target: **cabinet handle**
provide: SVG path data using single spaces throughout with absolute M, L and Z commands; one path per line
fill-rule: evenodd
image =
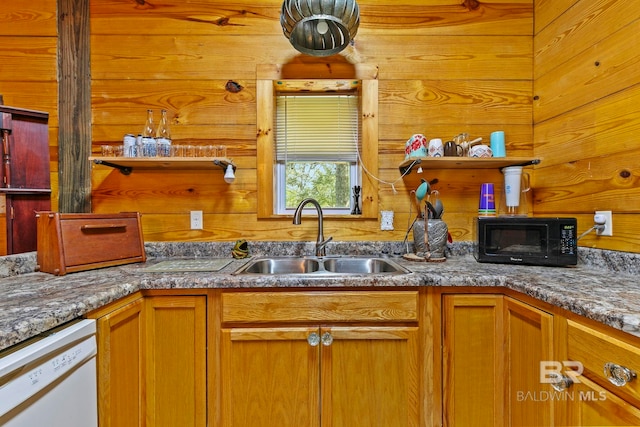
M 569 376 L 560 374 L 557 374 L 555 382 L 550 383 L 553 389 L 559 392 L 565 391 L 566 390 L 573 385 L 573 381 Z
M 86 230 L 105 229 L 125 228 L 128 226 L 125 224 L 85 224 L 80 227 L 81 230 Z
M 331 333 L 327 332 L 325 332 L 322 336 L 322 344 L 325 346 L 329 346 L 332 344 L 333 340 Z
M 604 374 L 607 379 L 613 384 L 619 387 L 624 386 L 635 378 L 636 378 L 636 373 L 632 370 L 623 366 L 611 362 L 607 362 L 604 366 Z
M 314 332 L 312 332 L 307 338 L 308 344 L 313 347 L 318 346 L 320 342 L 320 337 L 318 333 Z

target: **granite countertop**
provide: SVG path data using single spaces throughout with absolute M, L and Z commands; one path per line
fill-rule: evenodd
M 35 253 L 6 257 L 0 261 L 0 299 L 0 350 L 4 349 L 139 290 L 150 289 L 265 288 L 274 287 L 385 287 L 444 286 L 501 287 L 508 288 L 640 337 L 640 285 L 636 278 L 637 255 L 607 251 L 581 250 L 578 267 L 541 267 L 478 263 L 469 253 L 468 248 L 449 249 L 447 261 L 442 263 L 409 262 L 395 256 L 401 249 L 393 243 L 379 245 L 348 243 L 345 248 L 337 244 L 327 249 L 329 253 L 370 254 L 389 256 L 410 270 L 411 274 L 401 275 L 341 276 L 306 279 L 299 276 L 244 276 L 231 274 L 249 260 L 233 260 L 229 257 L 230 245 L 190 244 L 188 251 L 180 244 L 145 244 L 148 260 L 145 264 L 131 264 L 58 276 L 34 271 Z M 164 273 L 148 272 L 148 267 L 162 260 L 188 258 L 230 258 L 229 264 L 218 272 L 178 272 Z M 254 246 L 253 254 L 296 255 L 312 253 L 312 246 L 306 243 L 281 245 L 277 251 L 266 244 Z

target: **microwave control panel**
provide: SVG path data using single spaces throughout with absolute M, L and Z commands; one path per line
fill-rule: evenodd
M 561 224 L 560 245 L 560 252 L 563 254 L 574 254 L 577 247 L 576 224 Z

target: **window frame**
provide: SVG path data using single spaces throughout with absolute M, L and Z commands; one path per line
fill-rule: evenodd
M 277 194 L 276 189 L 276 144 L 275 140 L 276 98 L 276 91 L 308 92 L 312 91 L 325 92 L 345 89 L 345 84 L 351 87 L 355 85 L 359 91 L 361 112 L 361 150 L 360 154 L 363 165 L 372 176 L 378 176 L 378 68 L 372 65 L 362 64 L 323 64 L 314 64 L 263 65 L 257 67 L 256 93 L 257 115 L 257 215 L 259 219 L 291 217 L 288 213 L 280 214 L 276 213 Z M 378 190 L 378 182 L 362 170 L 359 171 L 362 187 L 360 201 L 361 215 L 335 215 L 331 218 L 366 219 L 377 219 L 379 195 Z
M 275 183 L 276 199 L 274 212 L 278 215 L 294 215 L 295 207 L 286 207 L 286 178 L 287 162 L 277 158 L 276 163 Z M 359 158 L 353 158 L 349 163 L 349 180 L 350 184 L 349 205 L 345 207 L 335 207 L 323 206 L 324 214 L 332 216 L 341 215 L 349 215 L 353 209 L 353 199 L 351 189 L 354 185 L 360 186 L 359 172 L 361 167 Z M 357 104 L 351 104 L 352 101 L 347 101 L 352 109 L 355 105 L 355 110 L 351 110 L 350 117 L 357 117 L 358 152 L 360 149 L 360 98 L 360 94 L 354 82 L 351 84 L 355 86 L 352 90 L 334 91 L 327 93 L 323 93 L 322 96 L 354 96 Z M 283 96 L 298 96 L 296 91 L 293 95 L 290 91 L 277 91 L 276 98 Z M 333 159 L 319 160 L 320 161 L 346 161 L 338 156 Z M 304 92 L 300 96 L 307 96 L 310 92 Z M 276 146 L 278 146 L 278 135 L 276 131 Z M 300 159 L 296 161 L 305 162 L 314 160 L 304 160 Z M 353 149 L 353 141 L 350 141 L 351 149 Z M 277 114 L 283 111 L 276 108 Z M 351 116 L 354 112 L 357 116 Z M 319 157 L 324 157 L 324 154 Z

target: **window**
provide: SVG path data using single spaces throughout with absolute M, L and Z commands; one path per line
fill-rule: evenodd
M 304 198 L 313 197 L 322 205 L 325 214 L 350 214 L 353 208 L 352 187 L 360 184 L 358 171 L 359 143 L 359 98 L 357 92 L 343 94 L 337 93 L 321 93 L 301 94 L 284 92 L 276 95 L 276 214 L 292 213 Z
M 277 155 L 277 99 L 283 95 L 319 95 L 323 94 L 344 95 L 355 95 L 358 100 L 359 140 L 361 145 L 360 154 L 360 164 L 355 165 L 356 177 L 350 176 L 351 182 L 347 184 L 351 203 L 351 184 L 359 181 L 361 186 L 360 199 L 361 215 L 338 215 L 338 217 L 353 219 L 378 219 L 378 182 L 370 176 L 378 176 L 378 67 L 367 64 L 331 64 L 319 63 L 307 64 L 294 63 L 281 65 L 259 65 L 256 70 L 257 140 L 256 166 L 257 178 L 257 218 L 278 218 L 289 214 L 286 209 L 282 211 L 278 208 L 279 201 L 277 184 L 279 163 Z M 351 160 L 349 169 L 354 170 Z M 318 76 L 314 80 L 308 76 Z M 366 173 L 361 172 L 366 168 Z

